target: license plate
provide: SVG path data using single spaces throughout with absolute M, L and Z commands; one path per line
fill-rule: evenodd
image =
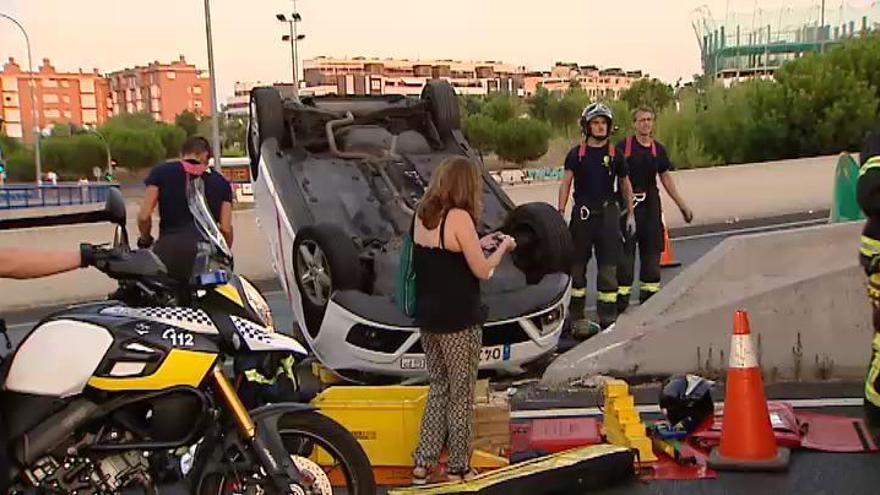
M 422 356 L 402 356 L 400 364 L 401 369 L 406 370 L 418 370 L 425 369 L 425 358 Z
M 510 347 L 509 343 L 504 345 L 499 345 L 495 346 L 483 347 L 480 352 L 480 363 L 492 363 L 500 361 L 508 361 L 510 358 Z

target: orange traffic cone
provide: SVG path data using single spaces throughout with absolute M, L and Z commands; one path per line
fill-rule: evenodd
M 665 224 L 665 218 L 662 218 L 662 223 L 664 239 L 664 246 L 660 263 L 661 268 L 676 267 L 681 266 L 681 262 L 675 259 L 674 251 L 670 239 L 668 231 Z
M 734 332 L 731 340 L 730 359 L 726 385 L 726 393 L 720 445 L 712 450 L 708 463 L 710 467 L 720 470 L 758 471 L 781 471 L 787 468 L 790 456 L 789 450 L 777 446 L 768 410 L 761 373 L 751 338 L 748 314 L 741 310 L 736 312 L 734 322 Z

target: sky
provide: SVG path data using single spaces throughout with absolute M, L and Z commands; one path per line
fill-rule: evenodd
M 715 17 L 722 18 L 730 10 L 749 11 L 759 3 L 755 0 L 549 0 L 534 2 L 516 0 L 297 0 L 297 8 L 302 16 L 301 30 L 307 37 L 300 47 L 301 59 L 322 55 L 339 57 L 370 56 L 402 58 L 448 58 L 466 60 L 497 60 L 546 71 L 558 60 L 644 71 L 667 82 L 687 81 L 701 71 L 698 44 L 692 25 L 696 8 L 707 4 Z M 107 72 L 155 61 L 170 62 L 182 54 L 201 69 L 208 69 L 203 0 L 0 0 L 0 12 L 17 18 L 30 33 L 35 67 L 47 56 L 58 70 L 97 69 Z M 294 10 L 291 0 L 211 0 L 216 71 L 221 102 L 232 93 L 234 81 L 290 81 L 291 67 L 289 46 L 280 40 L 287 27 L 275 19 L 275 14 Z M 22 36 L 10 22 L 0 18 L 0 62 L 11 56 L 25 64 L 26 53 Z M 819 0 L 761 0 L 761 7 L 817 4 Z M 870 0 L 852 0 L 862 4 Z

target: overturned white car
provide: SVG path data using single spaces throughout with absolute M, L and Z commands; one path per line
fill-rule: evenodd
M 562 217 L 547 203 L 530 203 L 516 207 L 486 171 L 460 131 L 459 104 L 452 87 L 441 80 L 428 82 L 421 97 L 375 96 L 284 98 L 273 88 L 254 88 L 250 99 L 249 152 L 258 219 L 270 242 L 276 270 L 306 340 L 321 363 L 352 381 L 366 381 L 379 377 L 404 377 L 425 374 L 425 362 L 418 331 L 412 320 L 400 312 L 392 299 L 402 236 L 407 232 L 415 206 L 423 194 L 434 169 L 449 155 L 465 155 L 484 170 L 484 210 L 478 230 L 482 234 L 499 230 L 516 237 L 518 248 L 482 287 L 483 300 L 488 308 L 488 319 L 484 326 L 481 368 L 516 373 L 521 366 L 553 352 L 560 338 L 569 296 L 571 239 Z

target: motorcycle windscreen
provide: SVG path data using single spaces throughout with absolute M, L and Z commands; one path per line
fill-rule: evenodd
M 203 240 L 209 243 L 215 252 L 214 254 L 231 262 L 232 258 L 232 253 L 222 234 L 218 225 L 211 213 L 206 200 L 204 180 L 200 177 L 192 177 L 187 188 L 187 200 L 189 209 L 197 229 Z

